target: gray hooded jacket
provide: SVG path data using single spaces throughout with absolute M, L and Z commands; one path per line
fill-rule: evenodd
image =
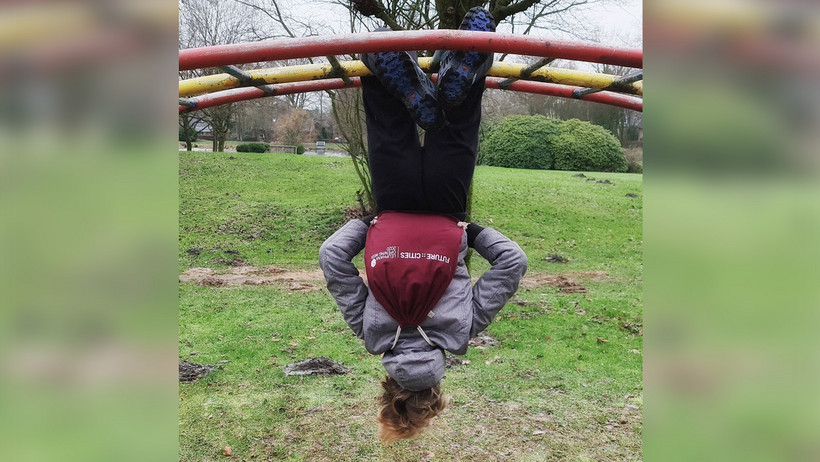
M 365 347 L 369 353 L 376 355 L 384 353 L 382 363 L 387 371 L 403 388 L 416 391 L 432 387 L 444 376 L 444 350 L 457 354 L 465 354 L 470 339 L 485 329 L 517 289 L 527 267 L 526 255 L 517 244 L 492 228 L 486 228 L 475 238 L 474 249 L 491 264 L 491 268 L 485 272 L 473 287 L 464 260 L 468 249 L 466 232 L 462 239 L 458 266 L 452 281 L 421 327 L 436 348 L 427 343 L 419 331 L 409 328 L 403 329 L 395 347 L 391 349 L 399 325 L 378 302 L 369 290 L 352 261 L 365 247 L 368 225 L 360 220 L 351 220 L 323 243 L 319 253 L 319 262 L 327 283 L 328 289 L 336 301 L 345 320 L 357 337 L 364 340 Z

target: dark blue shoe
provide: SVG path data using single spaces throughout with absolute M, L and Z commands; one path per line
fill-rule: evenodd
M 474 83 L 485 76 L 493 62 L 493 53 L 472 52 L 449 50 L 443 53 L 439 72 L 438 85 L 438 100 L 446 108 L 452 108 L 463 102 Z M 488 10 L 481 7 L 473 7 L 466 14 L 459 29 L 475 31 L 495 32 L 496 26 L 494 19 Z
M 415 53 L 407 52 L 382 52 L 378 53 L 366 53 L 362 55 L 362 60 L 365 65 L 378 79 L 385 88 L 405 105 L 414 121 L 422 128 L 429 131 L 440 129 L 446 126 L 447 122 L 443 110 L 438 103 L 435 86 L 427 75 L 422 71 L 417 62 Z

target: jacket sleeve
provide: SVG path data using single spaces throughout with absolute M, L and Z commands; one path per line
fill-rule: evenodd
M 351 220 L 323 243 L 319 252 L 319 263 L 327 283 L 327 288 L 336 301 L 344 319 L 357 337 L 363 339 L 363 311 L 368 294 L 368 290 L 352 260 L 364 248 L 368 227 L 362 220 Z
M 493 320 L 497 314 L 515 292 L 527 268 L 527 257 L 518 244 L 492 228 L 486 228 L 476 237 L 474 249 L 491 264 L 491 268 L 482 275 L 472 289 L 473 297 L 473 318 L 470 336 L 472 338 L 486 328 Z

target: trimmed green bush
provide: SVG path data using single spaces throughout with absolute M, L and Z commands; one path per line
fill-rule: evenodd
M 515 116 L 509 117 L 497 123 L 488 130 L 479 151 L 479 164 L 483 165 L 514 168 L 537 169 L 551 169 L 553 164 L 552 149 L 553 139 L 558 135 L 561 121 L 539 115 L 534 116 Z
M 303 154 L 305 152 L 305 148 L 302 144 L 298 144 L 296 148 L 296 153 L 299 155 Z
M 563 122 L 560 135 L 555 138 L 552 145 L 555 170 L 622 172 L 627 172 L 627 162 L 619 142 L 611 133 L 602 127 L 575 119 Z
M 269 152 L 270 148 L 270 144 L 259 142 L 252 142 L 250 143 L 246 143 L 238 144 L 236 148 L 236 152 L 253 152 L 260 153 Z
M 627 172 L 627 162 L 619 142 L 611 133 L 602 127 L 575 119 L 564 121 L 537 116 L 514 116 L 506 118 L 488 129 L 480 146 L 478 164 L 483 165 L 513 168 L 622 172 Z

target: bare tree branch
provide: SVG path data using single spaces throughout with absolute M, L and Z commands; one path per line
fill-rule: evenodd
M 384 5 L 378 0 L 351 0 L 347 7 L 352 11 L 356 11 L 364 16 L 375 17 L 381 20 L 393 31 L 406 30 L 398 24 L 395 17 L 389 15 L 386 10 Z
M 533 28 L 538 27 L 539 20 L 549 16 L 559 16 L 563 13 L 568 11 L 576 7 L 590 3 L 586 0 L 573 2 L 564 7 L 547 11 L 545 9 L 559 2 L 555 1 L 550 3 L 552 4 L 542 7 L 539 12 L 533 15 L 527 27 L 524 32 L 525 35 L 530 33 Z
M 532 6 L 539 3 L 542 0 L 523 0 L 512 5 L 505 5 L 499 6 L 491 12 L 497 23 L 502 21 L 508 17 L 528 9 Z M 502 0 L 498 4 L 508 3 Z
M 262 7 L 256 4 L 247 2 L 240 0 L 234 0 L 235 2 L 261 12 L 265 15 L 272 19 L 282 27 L 289 37 L 295 38 L 296 36 L 288 26 L 276 0 L 271 0 L 270 2 L 273 6 L 275 13 L 275 15 L 271 13 L 268 9 Z

